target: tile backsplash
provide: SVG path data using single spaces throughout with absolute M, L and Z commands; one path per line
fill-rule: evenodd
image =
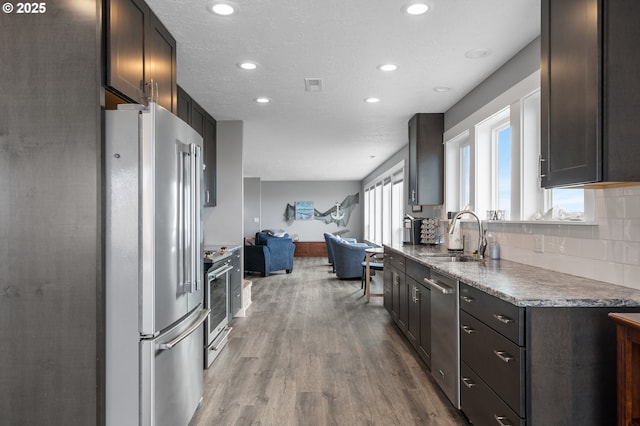
M 583 224 L 512 222 L 488 222 L 488 232 L 493 234 L 501 249 L 501 258 L 525 264 L 606 282 L 632 288 L 640 289 L 640 185 L 605 189 L 587 189 L 594 192 L 595 206 L 595 224 Z M 464 226 L 465 248 L 469 249 L 477 244 L 475 225 L 469 223 Z

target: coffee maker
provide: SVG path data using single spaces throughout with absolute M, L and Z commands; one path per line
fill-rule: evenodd
M 421 243 L 421 231 L 423 220 L 423 218 L 415 218 L 409 215 L 405 215 L 403 222 L 403 244 L 408 245 L 416 245 Z

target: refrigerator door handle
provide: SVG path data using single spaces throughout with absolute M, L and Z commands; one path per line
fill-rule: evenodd
M 179 206 L 177 230 L 178 228 L 178 279 L 179 277 L 178 290 L 179 293 L 189 293 L 193 291 L 192 279 L 193 275 L 192 260 L 192 211 L 191 207 L 192 197 L 192 168 L 190 151 L 190 147 L 178 141 L 177 145 L 178 165 L 178 204 Z
M 197 330 L 208 317 L 212 309 L 209 308 L 205 310 L 202 310 L 199 317 L 196 322 L 187 329 L 182 333 L 170 341 L 165 343 L 158 344 L 157 347 L 158 350 L 170 350 L 187 337 Z
M 191 283 L 192 281 L 191 291 L 194 292 L 200 291 L 202 283 L 202 277 L 203 275 L 201 257 L 201 222 L 200 218 L 201 210 L 201 188 L 202 166 L 201 147 L 192 143 L 190 146 L 190 185 L 193 202 L 190 205 L 191 211 Z

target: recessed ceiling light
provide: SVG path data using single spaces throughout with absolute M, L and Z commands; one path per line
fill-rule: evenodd
M 477 48 L 479 49 L 472 49 L 466 52 L 465 53 L 465 57 L 469 58 L 470 59 L 477 59 L 485 57 L 489 55 L 490 54 L 490 50 L 482 48 Z
M 434 87 L 433 90 L 435 92 L 441 93 L 446 92 L 450 90 L 451 90 L 451 88 L 442 86 L 436 86 L 438 87 Z
M 222 0 L 215 0 L 207 3 L 207 9 L 212 13 L 222 16 L 226 16 L 233 15 L 238 13 L 238 8 L 234 3 Z
M 390 64 L 384 64 L 380 65 L 377 67 L 379 70 L 387 72 L 396 70 L 397 69 L 397 65 L 388 63 Z
M 420 2 L 414 2 L 404 6 L 402 9 L 403 12 L 409 15 L 413 15 L 413 16 L 425 14 L 429 9 L 429 7 L 427 4 Z
M 380 100 L 379 98 L 372 97 L 364 99 L 365 102 L 370 103 L 376 103 L 380 102 Z
M 265 104 L 270 102 L 271 100 L 269 98 L 265 97 L 259 97 L 254 100 L 258 103 Z
M 237 66 L 242 69 L 245 70 L 253 70 L 257 68 L 257 64 L 253 62 L 247 62 L 238 63 Z

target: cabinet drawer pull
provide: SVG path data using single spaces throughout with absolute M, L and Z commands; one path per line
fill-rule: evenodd
M 496 421 L 498 425 L 503 426 L 513 426 L 513 425 L 506 416 L 502 416 L 495 414 L 494 413 L 494 418 Z
M 476 333 L 476 330 L 470 326 L 464 325 L 460 328 L 467 334 L 471 334 Z
M 493 314 L 493 317 L 499 321 L 505 324 L 509 324 L 514 322 L 515 321 L 507 316 L 499 314 Z
M 462 296 L 462 298 L 465 302 L 470 303 L 474 302 L 475 300 L 474 298 L 467 296 Z
M 472 379 L 468 377 L 467 377 L 462 377 L 461 380 L 466 387 L 470 389 L 477 385 L 472 381 Z
M 493 350 L 494 354 L 499 358 L 506 363 L 508 363 L 514 359 L 515 358 L 508 353 L 504 351 Z

